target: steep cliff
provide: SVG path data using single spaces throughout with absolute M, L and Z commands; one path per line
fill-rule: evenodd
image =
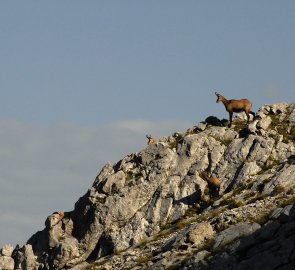
M 226 122 L 212 117 L 183 133 L 176 133 L 137 153 L 130 154 L 114 165 L 106 164 L 103 168 L 86 194 L 78 200 L 72 212 L 56 212 L 48 217 L 43 231 L 38 232 L 29 239 L 27 245 L 13 248 L 7 246 L 2 249 L 0 259 L 0 269 L 161 269 L 249 269 L 295 269 L 295 261 L 295 179 L 295 103 L 280 103 L 261 107 L 254 120 L 247 126 L 243 119 L 236 119 L 232 128 L 226 127 Z M 211 176 L 221 180 L 220 190 L 216 189 L 208 180 Z

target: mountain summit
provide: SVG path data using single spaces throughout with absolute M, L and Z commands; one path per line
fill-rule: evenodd
M 149 145 L 142 151 L 128 155 L 114 165 L 107 163 L 96 178 L 92 186 L 76 203 L 73 211 L 69 212 L 56 211 L 45 220 L 45 228 L 32 236 L 24 246 L 18 245 L 14 248 L 8 245 L 2 248 L 0 254 L 0 269 L 50 270 L 55 269 L 89 270 L 108 269 L 286 269 L 295 269 L 295 103 L 280 103 L 261 107 L 252 121 L 247 125 L 245 119 L 237 118 L 230 129 L 225 121 L 212 116 L 183 133 L 178 132 L 171 136 L 160 139 L 157 143 Z

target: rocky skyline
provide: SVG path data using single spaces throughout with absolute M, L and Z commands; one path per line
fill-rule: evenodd
M 70 212 L 57 211 L 47 218 L 44 229 L 33 235 L 24 246 L 6 246 L 1 250 L 0 269 L 27 269 L 32 270 L 71 269 L 225 269 L 246 269 L 251 265 L 252 269 L 290 269 L 295 265 L 294 249 L 295 229 L 295 144 L 295 103 L 280 103 L 261 106 L 254 120 L 247 126 L 244 118 L 236 118 L 232 128 L 227 127 L 227 121 L 212 116 L 183 133 L 176 133 L 171 136 L 162 138 L 155 144 L 147 146 L 144 150 L 128 155 L 115 164 L 106 163 L 88 191 L 76 202 L 74 210 Z M 220 195 L 213 194 L 208 182 L 201 177 L 203 172 L 221 179 Z

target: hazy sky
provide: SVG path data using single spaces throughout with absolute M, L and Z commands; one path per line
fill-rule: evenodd
M 171 1 L 30 1 L 0 1 L 0 171 L 0 246 L 6 243 L 24 243 L 35 231 L 43 229 L 46 217 L 56 210 L 70 211 L 79 197 L 85 193 L 106 161 L 116 162 L 126 154 L 143 149 L 146 143 L 145 133 L 152 133 L 157 137 L 170 134 L 174 131 L 183 131 L 210 115 L 228 117 L 222 105 L 215 103 L 215 90 L 230 98 L 249 98 L 252 102 L 254 111 L 264 104 L 285 101 L 294 103 L 295 53 L 295 1 L 262 1 Z

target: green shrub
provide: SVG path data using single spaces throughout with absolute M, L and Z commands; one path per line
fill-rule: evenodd
M 275 195 L 286 192 L 285 186 L 284 188 L 282 185 L 277 185 L 277 187 L 276 185 L 272 194 Z

